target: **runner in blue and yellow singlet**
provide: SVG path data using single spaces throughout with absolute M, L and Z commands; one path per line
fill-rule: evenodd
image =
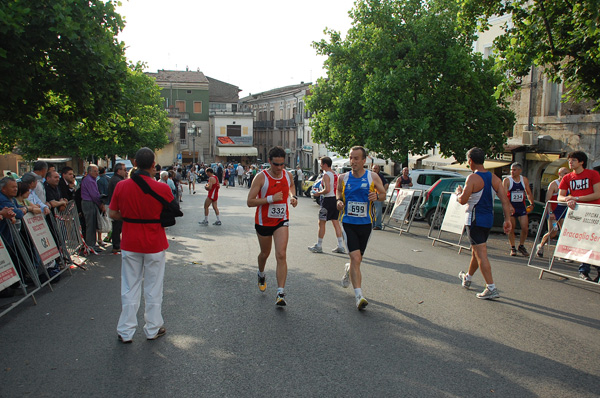
M 385 201 L 385 190 L 382 182 L 378 175 L 364 169 L 367 154 L 363 147 L 357 146 L 350 150 L 350 160 L 352 171 L 341 175 L 338 180 L 337 199 L 337 207 L 340 212 L 340 221 L 342 222 L 344 239 L 350 256 L 350 262 L 345 264 L 345 271 L 342 281 L 342 286 L 347 289 L 351 280 L 355 293 L 357 310 L 363 310 L 368 304 L 362 293 L 361 285 L 362 279 L 360 265 L 369 240 L 375 215 L 373 201 Z
M 528 234 L 528 213 L 534 208 L 534 200 L 527 177 L 521 175 L 522 171 L 522 165 L 516 162 L 511 165 L 511 175 L 503 180 L 503 184 L 512 208 L 511 220 L 512 228 L 510 233 L 508 234 L 511 247 L 510 256 L 517 256 L 517 250 L 524 256 L 529 255 L 524 245 Z M 515 230 L 517 219 L 521 227 L 520 238 L 520 243 L 518 248 L 515 247 Z M 529 202 L 529 206 L 524 205 L 526 198 Z

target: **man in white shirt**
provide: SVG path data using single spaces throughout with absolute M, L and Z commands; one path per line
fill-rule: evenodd
M 322 253 L 322 242 L 325 234 L 326 222 L 331 221 L 334 227 L 338 243 L 336 248 L 331 251 L 335 253 L 345 253 L 343 242 L 342 232 L 340 224 L 338 220 L 339 214 L 336 202 L 337 175 L 331 170 L 332 160 L 328 157 L 321 158 L 321 168 L 323 171 L 323 177 L 321 181 L 321 190 L 314 194 L 321 197 L 320 203 L 318 236 L 318 240 L 316 244 L 307 249 L 314 253 Z M 298 168 L 297 172 L 302 170 Z
M 296 173 L 297 177 L 296 181 L 296 191 L 297 195 L 301 195 L 302 193 L 302 188 L 305 176 L 299 164 L 296 169 Z
M 239 163 L 236 170 L 237 174 L 238 184 L 240 186 L 242 186 L 244 173 L 245 171 L 243 166 Z

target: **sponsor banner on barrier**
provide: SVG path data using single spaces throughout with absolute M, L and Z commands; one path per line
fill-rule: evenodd
M 462 235 L 464 229 L 465 223 L 465 214 L 467 207 L 466 203 L 464 206 L 457 201 L 457 196 L 455 193 L 451 193 L 441 227 L 441 230 L 444 231 Z
M 0 238 L 0 291 L 19 281 L 19 277 L 11 259 L 8 251 L 4 245 L 4 242 Z
M 397 220 L 402 221 L 405 219 L 407 214 L 410 209 L 410 205 L 413 197 L 414 191 L 411 190 L 399 189 L 397 195 L 395 203 L 390 217 Z
M 575 210 L 569 208 L 560 233 L 555 252 L 555 256 L 579 262 L 587 263 L 600 266 L 600 206 L 578 204 Z
M 35 215 L 28 212 L 24 217 L 25 223 L 32 240 L 41 258 L 43 264 L 46 264 L 50 261 L 58 257 L 59 255 L 58 249 L 53 238 L 43 215 Z

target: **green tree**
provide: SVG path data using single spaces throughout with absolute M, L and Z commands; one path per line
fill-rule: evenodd
M 85 118 L 78 122 L 64 122 L 64 118 L 56 112 L 68 112 L 69 107 L 56 96 L 51 96 L 52 112 L 40 112 L 27 129 L 13 125 L 0 132 L 5 152 L 9 151 L 16 146 L 26 159 L 31 159 L 56 155 L 67 156 L 78 156 L 83 158 L 119 155 L 132 155 L 141 147 L 145 146 L 155 149 L 161 148 L 168 143 L 167 136 L 170 130 L 170 122 L 165 111 L 159 89 L 154 80 L 143 73 L 143 64 L 137 64 L 130 67 L 125 79 L 120 85 L 119 102 L 113 104 L 111 111 L 89 119 Z
M 116 1 L 91 0 L 87 1 L 65 0 L 13 0 L 0 2 L 0 91 L 0 129 L 10 126 L 27 128 L 36 126 L 39 113 L 51 114 L 61 123 L 69 124 L 86 118 L 91 119 L 108 112 L 114 103 L 119 101 L 120 85 L 127 72 L 127 63 L 124 56 L 124 46 L 115 38 L 124 25 L 120 15 L 115 11 Z M 57 104 L 63 107 L 56 109 Z
M 460 20 L 463 30 L 467 32 L 482 31 L 489 27 L 488 20 L 491 16 L 511 15 L 511 23 L 505 27 L 505 33 L 496 39 L 495 44 L 498 57 L 498 68 L 507 74 L 506 83 L 500 86 L 501 94 L 507 94 L 516 88 L 518 78 L 527 75 L 532 65 L 543 68 L 545 74 L 555 82 L 564 81 L 566 88 L 565 99 L 576 101 L 591 100 L 596 101 L 596 111 L 600 105 L 600 0 L 581 0 L 577 1 L 561 0 L 548 1 L 540 0 L 484 0 L 461 0 Z
M 472 37 L 457 34 L 456 7 L 452 1 L 390 0 L 358 0 L 350 14 L 354 22 L 345 39 L 336 31 L 327 31 L 330 39 L 313 44 L 319 54 L 329 56 L 325 63 L 328 77 L 319 79 L 307 101 L 307 108 L 314 112 L 312 120 L 313 136 L 316 141 L 326 143 L 333 149 L 344 153 L 354 145 L 364 145 L 370 150 L 395 160 L 404 160 L 408 152 L 423 153 L 439 144 L 442 154 L 464 161 L 466 152 L 470 147 L 479 146 L 488 150 L 501 149 L 505 139 L 504 133 L 512 128 L 515 115 L 493 96 L 496 85 L 501 82 L 502 76 L 493 70 L 493 62 L 470 52 Z

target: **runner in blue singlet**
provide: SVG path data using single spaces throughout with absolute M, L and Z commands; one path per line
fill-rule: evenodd
M 464 288 L 469 288 L 471 284 L 471 279 L 475 272 L 480 269 L 486 283 L 486 287 L 483 292 L 477 294 L 477 298 L 484 299 L 492 299 L 499 298 L 499 293 L 493 281 L 490 263 L 487 254 L 487 239 L 493 223 L 493 207 L 494 195 L 497 194 L 501 201 L 504 213 L 504 232 L 509 233 L 512 227 L 510 222 L 511 212 L 511 207 L 500 178 L 485 169 L 483 165 L 485 158 L 485 152 L 479 148 L 472 148 L 467 154 L 469 168 L 475 172 L 468 176 L 464 188 L 458 186 L 456 191 L 458 203 L 467 204 L 466 220 L 467 232 L 471 241 L 472 249 L 472 255 L 468 272 L 461 271 L 458 275 Z
M 527 213 L 533 210 L 534 201 L 532 192 L 529 186 L 529 182 L 526 177 L 521 175 L 522 167 L 520 163 L 515 162 L 511 166 L 511 175 L 503 180 L 503 185 L 506 191 L 512 207 L 512 214 L 511 218 L 512 228 L 509 234 L 509 240 L 511 247 L 510 256 L 517 256 L 517 249 L 524 257 L 529 255 L 524 245 L 528 233 L 528 218 Z M 520 238 L 520 245 L 515 249 L 515 231 L 517 218 L 521 227 Z M 525 206 L 525 201 L 526 197 L 530 204 L 529 206 Z

